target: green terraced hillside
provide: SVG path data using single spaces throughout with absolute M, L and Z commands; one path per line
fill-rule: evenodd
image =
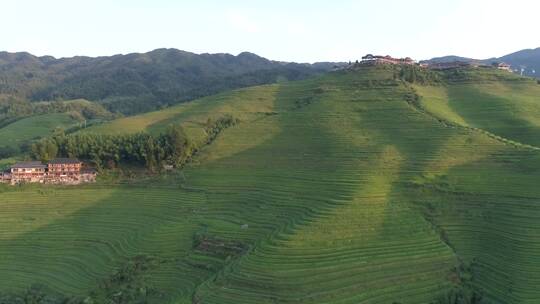
M 0 146 L 17 146 L 33 139 L 49 136 L 54 130 L 54 129 L 59 127 L 65 129 L 75 125 L 79 122 L 66 113 L 56 113 L 54 114 L 47 114 L 29 117 L 19 120 L 0 129 Z
M 276 114 L 273 112 L 273 101 L 278 90 L 278 85 L 267 85 L 239 90 L 204 98 L 190 103 L 186 103 L 171 107 L 161 111 L 151 112 L 140 115 L 122 118 L 106 123 L 90 127 L 80 132 L 106 134 L 128 134 L 140 132 L 149 132 L 155 134 L 165 131 L 170 124 L 180 123 L 191 137 L 199 139 L 205 136 L 202 133 L 204 124 L 208 118 L 218 118 L 224 115 L 229 114 L 245 122 L 249 122 L 266 116 Z
M 337 72 L 309 80 L 245 89 L 226 93 L 160 111 L 121 119 L 83 131 L 107 133 L 159 132 L 172 123 L 181 123 L 193 137 L 204 136 L 203 122 L 210 118 L 230 113 L 241 122 L 223 132 L 180 173 L 130 184 L 116 185 L 101 184 L 72 187 L 0 187 L 0 293 L 20 293 L 34 283 L 44 284 L 51 290 L 97 303 L 104 299 L 127 299 L 130 293 L 151 303 L 402 303 L 447 303 L 448 293 L 482 295 L 482 303 L 538 303 L 540 275 L 540 153 L 533 147 L 540 139 L 534 128 L 536 83 L 479 73 L 478 79 L 441 83 L 436 86 L 412 85 L 396 79 L 393 68 L 379 67 Z M 507 124 L 499 119 L 506 116 L 524 125 Z M 122 279 L 122 273 L 129 273 L 131 280 Z M 511 107 L 513 115 L 503 111 Z
M 422 105 L 430 112 L 443 119 L 465 126 L 483 129 L 497 135 L 517 142 L 534 146 L 540 146 L 540 86 L 535 81 L 522 78 L 516 78 L 503 81 L 474 81 L 451 83 L 445 86 L 416 86 L 417 91 L 423 96 Z

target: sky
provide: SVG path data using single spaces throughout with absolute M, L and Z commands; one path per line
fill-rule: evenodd
M 497 57 L 523 49 L 540 47 L 539 24 L 540 0 L 381 0 L 377 1 L 351 0 L 275 0 L 271 1 L 247 0 L 196 1 L 146 0 L 2 0 L 0 7 L 0 51 L 18 52 L 25 51 L 40 56 L 70 57 L 78 55 L 101 56 L 149 51 L 158 48 L 174 48 L 197 53 L 238 53 L 248 51 L 273 60 L 303 62 L 336 61 L 353 61 L 368 53 L 401 57 L 408 56 L 418 60 L 447 55 L 457 55 L 481 59 Z

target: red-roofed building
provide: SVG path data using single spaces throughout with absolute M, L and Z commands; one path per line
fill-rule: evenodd
M 75 175 L 79 175 L 82 167 L 82 162 L 77 159 L 69 158 L 57 158 L 50 161 L 47 166 L 48 168 L 48 175 L 58 177 L 70 177 Z
M 43 183 L 45 179 L 46 170 L 47 166 L 38 161 L 30 161 L 28 162 L 20 162 L 10 167 L 10 172 L 11 180 L 10 178 L 11 183 L 21 183 L 25 182 L 38 183 Z
M 512 72 L 511 66 L 508 64 L 502 62 L 500 63 L 495 63 L 494 65 L 497 69 Z
M 405 65 L 414 65 L 415 61 L 409 57 L 403 58 L 394 58 L 388 55 L 384 56 L 382 56 L 369 54 L 361 58 L 362 59 L 361 64 L 364 65 L 375 65 L 384 64 Z
M 10 167 L 9 171 L 0 173 L 0 182 L 15 184 L 24 183 L 68 184 L 77 184 L 91 182 L 96 180 L 97 173 L 95 169 L 91 168 L 83 168 L 83 163 L 77 159 L 67 158 L 58 158 L 51 161 L 46 165 L 38 161 L 23 162 L 17 163 Z

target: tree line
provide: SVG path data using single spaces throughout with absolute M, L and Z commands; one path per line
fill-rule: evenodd
M 174 104 L 234 89 L 256 85 L 274 83 L 281 79 L 294 80 L 304 79 L 331 70 L 333 66 L 326 64 L 312 65 L 274 62 L 253 54 L 244 53 L 237 56 L 221 54 L 211 55 L 207 54 L 199 55 L 171 49 L 162 49 L 142 54 L 133 54 L 94 58 L 80 57 L 56 59 L 49 57 L 38 57 L 23 53 L 0 53 L 0 97 L 9 96 L 25 101 L 48 101 L 57 100 L 86 99 L 101 105 L 112 112 L 128 115 L 154 110 Z
M 113 168 L 120 164 L 132 164 L 144 166 L 151 172 L 161 171 L 165 166 L 181 167 L 201 148 L 188 136 L 182 126 L 177 123 L 168 127 L 166 132 L 156 135 L 143 132 L 123 135 L 112 135 L 88 133 L 78 133 L 66 135 L 62 130 L 58 130 L 50 137 L 41 140 L 32 145 L 31 149 L 33 158 L 46 162 L 56 157 L 70 157 L 91 161 L 98 169 Z M 229 115 L 215 119 L 208 119 L 204 126 L 206 134 L 206 143 L 208 144 L 216 138 L 221 131 L 236 124 L 238 120 Z
M 113 114 L 104 108 L 102 105 L 84 100 L 58 101 L 48 102 L 31 102 L 24 100 L 11 97 L 6 97 L 4 98 L 0 98 L 0 127 L 2 127 L 20 119 L 31 116 L 55 113 L 68 113 L 76 120 L 90 120 L 97 119 L 106 120 L 114 118 L 118 116 Z

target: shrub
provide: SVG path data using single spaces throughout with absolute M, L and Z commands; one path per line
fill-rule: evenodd
M 19 153 L 19 149 L 16 148 L 11 146 L 0 146 L 0 159 L 4 158 L 8 158 L 13 156 Z

